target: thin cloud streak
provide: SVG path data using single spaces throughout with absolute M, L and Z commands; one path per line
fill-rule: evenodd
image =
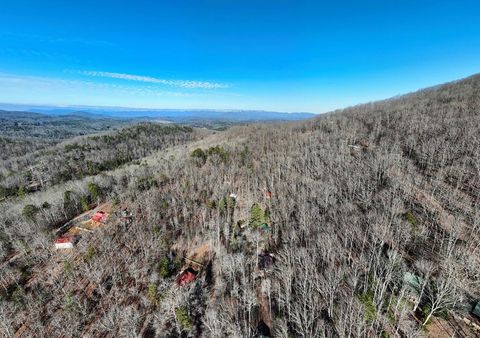
M 126 86 L 117 84 L 101 83 L 89 81 L 62 79 L 31 76 L 23 76 L 0 73 L 0 89 L 4 86 L 11 87 L 9 88 L 15 87 L 22 91 L 26 91 L 28 89 L 32 89 L 36 90 L 40 89 L 53 91 L 58 90 L 65 90 L 77 92 L 81 92 L 83 90 L 105 90 L 119 92 L 129 95 L 138 96 L 155 96 L 178 97 L 187 97 L 200 95 L 196 93 L 179 92 L 159 90 L 158 88 L 152 86 L 140 87 Z
M 164 85 L 184 88 L 191 89 L 220 89 L 229 88 L 230 85 L 222 83 L 202 81 L 186 80 L 173 80 L 156 78 L 154 77 L 137 75 L 121 73 L 98 71 L 83 70 L 81 71 L 77 71 L 77 73 L 88 76 L 94 77 L 98 77 L 118 79 L 141 82 L 160 84 Z

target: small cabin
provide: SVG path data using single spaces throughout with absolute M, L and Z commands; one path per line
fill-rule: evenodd
M 77 236 L 64 236 L 57 238 L 55 241 L 55 249 L 72 249 L 74 245 L 78 242 L 79 237 Z
M 474 308 L 473 307 L 472 314 L 473 314 L 478 318 L 480 318 L 480 302 L 478 302 Z
M 267 223 L 262 223 L 259 227 L 260 230 L 265 231 L 269 231 L 271 230 L 271 226 Z
M 97 211 L 92 217 L 91 219 L 96 222 L 100 223 L 104 223 L 107 217 L 107 214 L 103 211 Z
M 177 285 L 182 286 L 190 283 L 196 279 L 198 274 L 198 272 L 191 267 L 188 267 L 188 268 L 182 271 L 179 275 L 176 280 Z
M 413 273 L 407 272 L 404 275 L 403 280 L 406 285 L 412 290 L 416 293 L 420 293 L 421 287 L 423 283 L 423 279 Z

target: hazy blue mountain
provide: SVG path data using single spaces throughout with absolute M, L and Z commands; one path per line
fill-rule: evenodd
M 173 122 L 182 123 L 205 120 L 216 121 L 241 122 L 274 121 L 289 121 L 302 120 L 314 117 L 316 114 L 306 113 L 291 113 L 264 111 L 257 110 L 253 111 L 247 110 L 207 110 L 195 109 L 191 110 L 169 109 L 136 109 L 121 107 L 70 106 L 63 107 L 11 104 L 0 104 L 0 109 L 15 111 L 25 111 L 45 114 L 50 115 L 74 115 L 84 117 L 91 117 L 95 118 L 102 117 L 106 117 L 128 119 L 159 119 Z

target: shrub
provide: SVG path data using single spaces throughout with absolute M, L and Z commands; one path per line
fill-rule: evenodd
M 208 209 L 216 209 L 216 202 L 214 200 L 210 200 L 206 202 L 206 205 Z
M 173 262 L 173 267 L 174 271 L 178 271 L 181 268 L 183 261 L 182 257 L 179 255 L 177 256 L 176 256 Z
M 117 207 L 120 205 L 120 200 L 119 196 L 114 196 L 112 199 L 112 207 L 116 208 Z
M 24 206 L 22 213 L 25 218 L 30 221 L 35 222 L 37 213 L 39 212 L 39 208 L 34 205 L 30 204 L 28 204 Z
M 417 221 L 413 214 L 409 211 L 404 214 L 405 219 L 414 227 L 416 227 L 417 223 Z
M 65 273 L 69 275 L 70 274 L 72 273 L 73 269 L 72 263 L 68 260 L 65 260 L 63 263 L 63 269 Z
M 5 198 L 9 196 L 9 192 L 7 188 L 1 185 L 0 186 L 0 199 L 3 198 Z
M 248 158 L 249 160 L 250 152 L 248 146 L 244 145 L 244 149 L 239 153 L 240 157 L 240 161 L 242 165 L 246 165 L 247 163 Z
M 376 318 L 376 308 L 373 300 L 373 296 L 372 292 L 368 291 L 368 292 L 362 294 L 358 297 L 360 301 L 364 306 L 365 310 L 365 319 L 368 323 L 372 323 Z
M 68 316 L 73 317 L 77 316 L 79 311 L 79 305 L 77 300 L 70 290 L 65 296 L 64 300 L 63 309 Z
M 426 319 L 429 314 L 431 310 L 431 307 L 428 303 L 421 308 L 420 314 L 421 312 L 421 318 L 423 322 L 425 318 Z M 425 328 L 431 323 L 432 317 L 422 326 Z
M 24 309 L 26 304 L 25 303 L 25 292 L 20 286 L 16 286 L 11 293 L 9 299 L 15 306 L 19 308 Z
M 96 201 L 100 196 L 101 194 L 101 190 L 99 186 L 92 182 L 90 182 L 89 184 L 88 182 L 87 188 L 89 192 L 90 198 L 91 196 L 92 201 Z
M 229 158 L 229 154 L 224 148 L 219 146 L 214 146 L 216 147 L 210 147 L 207 152 L 208 156 L 210 156 L 212 160 L 215 164 L 221 163 L 221 162 L 225 163 L 227 162 Z
M 161 230 L 160 226 L 156 225 L 153 225 L 151 229 L 152 229 L 152 235 L 155 239 L 156 238 L 160 235 Z
M 268 216 L 260 206 L 256 203 L 254 203 L 251 208 L 250 211 L 250 225 L 255 228 L 258 227 L 263 224 L 268 222 Z
M 169 204 L 167 200 L 165 199 L 163 199 L 162 202 L 161 206 L 163 210 L 168 210 Z
M 141 191 L 143 191 L 151 189 L 153 187 L 157 187 L 158 185 L 158 183 L 154 176 L 149 176 L 147 177 L 141 177 L 137 179 L 137 189 Z
M 171 263 L 168 257 L 162 257 L 159 261 L 159 265 L 158 270 L 159 268 L 159 274 L 162 278 L 166 278 L 170 276 L 172 272 L 171 265 Z
M 85 253 L 84 258 L 85 261 L 89 261 L 94 257 L 96 252 L 94 248 L 95 247 L 93 247 L 89 245 Z
M 186 308 L 184 307 L 180 307 L 175 310 L 175 315 L 178 322 L 182 330 L 187 331 L 189 331 L 192 327 L 192 321 L 190 317 Z
M 229 209 L 233 209 L 234 208 L 236 203 L 236 199 L 232 197 L 231 198 L 230 196 L 226 198 L 226 204 Z
M 89 209 L 89 205 L 86 197 L 82 196 L 80 199 L 80 204 L 82 211 L 88 211 Z
M 236 199 L 235 198 L 228 196 L 230 197 L 226 197 L 220 200 L 218 204 L 218 207 L 221 213 L 223 213 L 227 211 L 228 210 L 230 210 L 234 209 L 236 203 Z
M 159 300 L 157 295 L 158 291 L 156 284 L 152 283 L 151 282 L 148 286 L 147 296 L 151 304 L 155 306 L 158 305 Z
M 205 164 L 208 156 L 201 148 L 197 148 L 192 152 L 191 157 L 195 159 L 197 163 L 197 165 L 201 166 Z
M 72 197 L 73 197 L 73 192 L 69 190 L 66 190 L 64 193 L 64 209 L 70 211 L 75 207 L 75 203 Z
M 17 196 L 22 198 L 25 197 L 26 193 L 26 191 L 25 187 L 21 186 L 18 190 L 17 192 Z
M 31 272 L 31 267 L 27 265 L 24 265 L 19 268 L 21 275 L 22 279 L 27 279 L 31 276 L 32 270 Z
M 225 199 L 221 199 L 218 204 L 218 208 L 221 213 L 225 212 L 226 210 L 226 203 Z

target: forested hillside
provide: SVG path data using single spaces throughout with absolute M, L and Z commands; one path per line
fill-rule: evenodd
M 104 135 L 82 137 L 2 162 L 2 184 L 6 189 L 24 184 L 19 174 L 34 163 L 48 166 L 47 181 L 38 191 L 11 196 L 0 203 L 0 335 L 23 337 L 320 337 L 473 337 L 479 334 L 474 308 L 480 299 L 480 75 L 468 79 L 388 100 L 349 108 L 306 121 L 241 126 L 213 133 L 176 127 L 167 132 L 157 125 L 140 125 Z M 71 249 L 55 250 L 54 240 L 73 232 L 73 223 L 82 231 Z M 87 229 L 82 220 L 104 215 L 109 215 Z
M 0 110 L 0 158 L 2 161 L 27 154 L 37 150 L 41 150 L 73 137 L 113 130 L 133 123 L 132 120 L 117 119 L 93 115 L 89 115 L 84 113 L 70 114 L 59 116 L 19 111 L 10 111 Z
M 0 110 L 0 132 L 3 137 L 26 138 L 61 140 L 67 139 L 76 136 L 90 134 L 97 132 L 106 131 L 131 123 L 132 121 L 92 115 L 80 112 L 57 116 L 55 115 L 46 115 L 37 113 Z
M 41 150 L 28 152 L 23 156 L 18 156 L 5 160 L 0 167 L 0 198 L 21 195 L 75 179 L 96 175 L 102 172 L 114 169 L 131 161 L 140 159 L 158 150 L 193 140 L 198 133 L 194 133 L 192 128 L 172 125 L 152 124 L 144 123 L 114 131 L 110 133 L 75 138 Z M 16 143 L 10 142 L 7 147 L 15 147 Z

